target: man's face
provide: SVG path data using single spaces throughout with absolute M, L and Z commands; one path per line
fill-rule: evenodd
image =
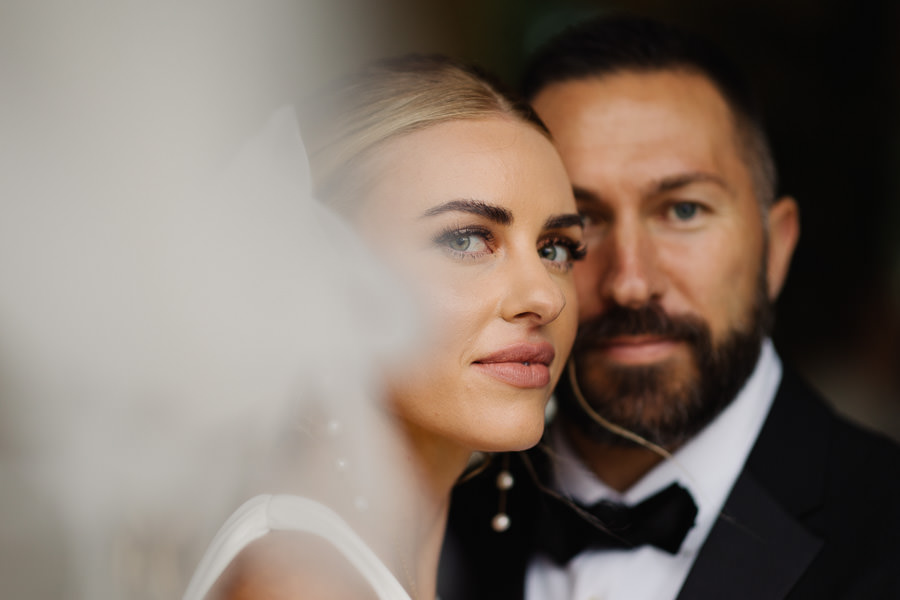
M 586 218 L 587 259 L 575 267 L 580 329 L 574 352 L 580 387 L 589 404 L 603 416 L 662 445 L 675 446 L 698 431 L 737 393 L 754 366 L 770 308 L 770 291 L 781 283 L 768 281 L 766 235 L 751 176 L 741 154 L 733 118 L 722 96 L 705 77 L 676 70 L 648 73 L 624 73 L 552 84 L 535 97 L 534 107 L 550 129 L 574 187 L 580 211 Z

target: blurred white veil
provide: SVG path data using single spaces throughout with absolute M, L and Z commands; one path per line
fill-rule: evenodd
M 312 198 L 306 155 L 291 109 L 278 110 L 232 159 L 215 161 L 219 167 L 179 159 L 191 150 L 192 123 L 185 116 L 141 122 L 145 101 L 109 114 L 103 104 L 67 116 L 63 104 L 53 104 L 49 120 L 24 96 L 7 98 L 0 120 L 5 132 L 0 148 L 0 522 L 0 574 L 5 596 L 25 598 L 130 599 L 178 597 L 211 535 L 234 508 L 254 493 L 292 491 L 323 485 L 359 510 L 392 474 L 376 470 L 379 461 L 366 462 L 379 441 L 368 425 L 378 398 L 378 365 L 411 347 L 418 312 L 347 226 Z M 113 84 L 102 97 L 132 98 Z

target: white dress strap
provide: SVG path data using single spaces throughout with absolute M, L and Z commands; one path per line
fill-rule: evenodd
M 328 507 L 311 499 L 288 495 L 261 495 L 248 500 L 229 518 L 216 535 L 198 566 L 184 595 L 182 600 L 203 600 L 215 582 L 244 547 L 271 531 L 297 531 L 315 534 L 332 544 L 360 573 L 372 587 L 380 600 L 410 600 L 409 596 L 391 572 L 377 556 L 340 516 Z

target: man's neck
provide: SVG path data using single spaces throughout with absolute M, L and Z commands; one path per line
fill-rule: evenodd
M 577 427 L 569 423 L 563 423 L 565 434 L 580 458 L 599 480 L 617 492 L 624 493 L 641 479 L 661 461 L 663 457 L 649 449 L 634 445 L 619 445 L 596 442 L 588 437 Z

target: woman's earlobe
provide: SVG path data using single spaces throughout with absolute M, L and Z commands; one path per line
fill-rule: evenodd
M 768 257 L 767 272 L 768 292 L 770 300 L 774 301 L 780 293 L 787 275 L 792 257 L 800 234 L 799 208 L 795 199 L 789 195 L 778 198 L 768 210 Z

